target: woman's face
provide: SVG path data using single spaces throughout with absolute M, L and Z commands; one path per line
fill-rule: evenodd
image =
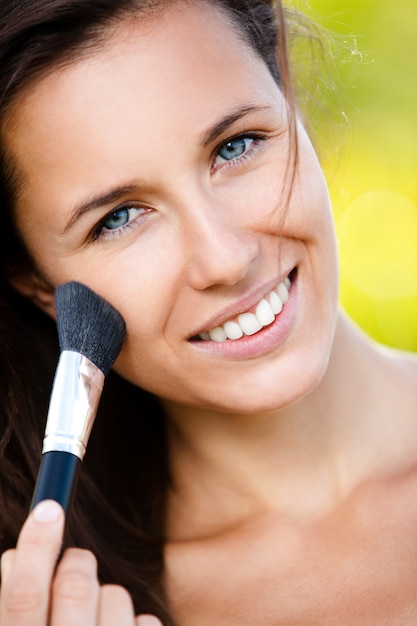
M 175 402 L 229 411 L 257 411 L 273 409 L 302 396 L 316 385 L 327 365 L 337 310 L 337 265 L 331 213 L 326 188 L 316 156 L 303 129 L 299 127 L 299 166 L 287 206 L 281 204 L 288 154 L 288 128 L 283 98 L 263 61 L 251 51 L 224 17 L 210 6 L 177 3 L 154 22 L 129 21 L 116 28 L 100 50 L 44 77 L 16 105 L 6 138 L 23 183 L 16 207 L 17 224 L 41 274 L 54 286 L 73 279 L 86 283 L 120 310 L 127 324 L 127 340 L 114 368 L 127 379 Z M 291 278 L 289 300 L 275 317 L 264 303 L 259 332 L 253 315 L 263 298 L 279 309 L 279 301 L 270 293 Z M 243 326 L 249 334 L 239 339 L 224 339 L 221 330 L 208 335 L 214 328 L 239 335 Z

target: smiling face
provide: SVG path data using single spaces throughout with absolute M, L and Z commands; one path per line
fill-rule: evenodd
M 166 10 L 162 19 L 145 23 L 132 20 L 116 27 L 100 50 L 42 78 L 15 106 L 6 141 L 23 180 L 15 211 L 18 226 L 40 273 L 54 286 L 69 280 L 83 281 L 114 305 L 126 319 L 127 341 L 114 368 L 127 379 L 175 402 L 230 411 L 269 410 L 301 397 L 316 385 L 327 365 L 337 310 L 337 266 L 333 228 L 327 191 L 316 156 L 303 129 L 299 127 L 299 165 L 289 203 L 282 207 L 282 192 L 288 155 L 288 126 L 283 97 L 263 61 L 246 45 L 224 17 L 209 5 L 178 3 Z

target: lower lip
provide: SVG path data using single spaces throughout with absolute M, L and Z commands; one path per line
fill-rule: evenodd
M 192 346 L 199 350 L 228 359 L 235 360 L 253 359 L 267 354 L 271 352 L 279 346 L 284 343 L 293 326 L 295 318 L 297 297 L 297 276 L 291 285 L 289 293 L 289 300 L 284 306 L 280 314 L 276 316 L 274 322 L 253 335 L 249 336 L 244 336 L 240 339 L 236 340 L 227 340 L 221 343 L 210 341 L 195 341 L 191 342 Z

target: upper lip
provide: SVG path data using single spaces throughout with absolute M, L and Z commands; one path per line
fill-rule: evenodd
M 293 271 L 291 269 L 280 278 L 275 278 L 271 280 L 247 294 L 236 302 L 234 302 L 212 316 L 205 322 L 204 326 L 199 327 L 190 337 L 195 337 L 204 332 L 208 332 L 214 328 L 222 325 L 227 321 L 236 317 L 240 314 L 246 312 L 256 305 L 271 291 L 284 281 L 286 277 Z

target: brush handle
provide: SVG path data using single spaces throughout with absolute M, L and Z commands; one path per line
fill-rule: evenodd
M 54 500 L 62 506 L 66 514 L 69 510 L 77 481 L 81 460 L 75 455 L 67 452 L 59 451 L 50 451 L 43 454 L 30 509 L 32 509 L 41 501 L 48 499 Z

